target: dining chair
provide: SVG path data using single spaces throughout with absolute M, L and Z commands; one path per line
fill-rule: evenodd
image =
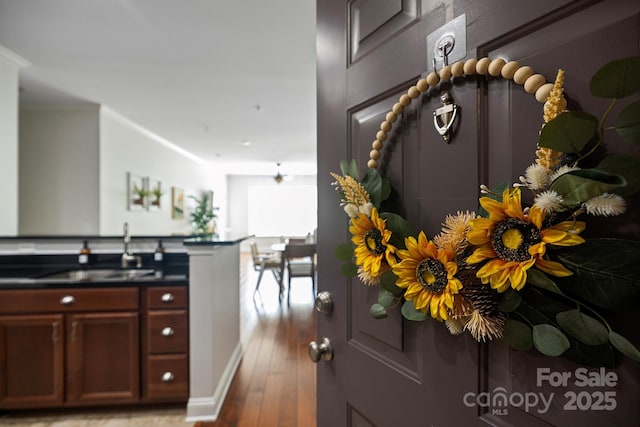
M 263 275 L 266 270 L 270 270 L 279 286 L 279 294 L 281 299 L 283 295 L 283 287 L 282 276 L 284 264 L 284 259 L 280 256 L 276 254 L 262 253 L 259 250 L 256 242 L 251 242 L 250 245 L 253 262 L 254 266 L 254 270 L 259 272 L 254 294 L 258 291 L 261 281 Z
M 294 278 L 307 277 L 311 278 L 312 284 L 312 290 L 314 298 L 316 293 L 316 268 L 315 264 L 316 248 L 316 244 L 287 244 L 283 254 L 288 278 L 288 295 L 287 300 L 288 302 L 291 291 L 291 280 Z

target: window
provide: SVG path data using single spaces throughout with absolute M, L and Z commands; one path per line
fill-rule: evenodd
M 267 186 L 250 186 L 248 190 L 248 233 L 258 236 L 305 236 L 317 227 L 317 187 L 313 185 L 269 185 Z

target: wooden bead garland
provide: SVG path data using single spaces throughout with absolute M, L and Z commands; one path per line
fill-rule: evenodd
M 507 80 L 513 80 L 516 84 L 523 85 L 526 93 L 534 94 L 536 99 L 540 103 L 545 103 L 554 83 L 547 83 L 543 75 L 535 73 L 531 66 L 522 66 L 516 61 L 506 62 L 503 58 L 492 59 L 485 57 L 479 60 L 474 58 L 469 59 L 465 62 L 459 61 L 450 66 L 445 66 L 438 72 L 430 72 L 426 78 L 421 78 L 416 84 L 408 89 L 407 93 L 402 95 L 387 114 L 372 144 L 372 149 L 370 153 L 370 158 L 367 163 L 368 168 L 373 169 L 377 168 L 387 134 L 391 130 L 392 125 L 408 105 L 422 93 L 426 92 L 431 87 L 437 86 L 440 81 L 445 81 L 465 75 L 470 76 L 476 74 L 503 78 Z

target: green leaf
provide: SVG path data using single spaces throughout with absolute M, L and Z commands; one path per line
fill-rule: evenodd
M 605 98 L 622 98 L 633 94 L 640 91 L 640 61 L 640 57 L 631 57 L 612 61 L 606 64 L 597 71 L 592 78 L 589 85 L 591 93 L 596 97 Z
M 563 265 L 573 271 L 575 275 L 564 278 L 559 281 L 564 291 L 578 296 L 592 304 L 613 311 L 621 311 L 640 307 L 640 242 L 621 239 L 599 238 L 593 238 L 580 245 L 557 253 L 556 257 Z
M 402 314 L 407 320 L 416 321 L 424 321 L 428 317 L 426 313 L 415 309 L 413 301 L 407 299 L 403 305 L 401 310 Z
M 370 307 L 369 312 L 372 317 L 376 319 L 380 319 L 388 317 L 387 316 L 387 312 L 384 306 L 381 305 L 376 303 L 377 304 L 374 304 Z
M 342 274 L 347 277 L 353 277 L 357 276 L 357 269 L 358 269 L 356 265 L 350 262 L 342 265 L 340 270 L 341 274 Z
M 550 189 L 556 191 L 563 199 L 566 205 L 575 207 L 592 198 L 600 195 L 605 192 L 613 192 L 617 189 L 622 188 L 626 185 L 626 181 L 622 176 L 609 174 L 595 169 L 580 169 L 563 174 L 551 184 Z
M 381 287 L 378 292 L 377 302 L 382 306 L 386 308 L 387 308 L 394 304 L 396 300 L 396 299 L 395 295 L 391 292 Z
M 392 235 L 389 242 L 396 247 L 401 249 L 405 248 L 405 238 L 414 234 L 409 222 L 401 216 L 390 212 L 383 212 L 379 216 L 386 221 L 386 227 L 392 231 Z
M 380 283 L 383 288 L 392 293 L 395 297 L 400 297 L 404 291 L 404 289 L 400 288 L 396 285 L 397 277 L 392 270 L 386 270 L 380 277 Z
M 541 131 L 539 141 L 540 146 L 560 151 L 564 153 L 580 153 L 586 145 L 594 136 L 598 123 L 597 118 L 590 114 L 580 111 L 569 111 L 561 114 L 546 124 Z
M 559 325 L 571 336 L 585 344 L 592 345 L 600 345 L 608 342 L 608 329 L 599 321 L 580 312 L 580 310 L 575 309 L 556 314 L 556 319 Z
M 337 259 L 343 261 L 348 261 L 352 260 L 354 251 L 353 246 L 351 243 L 345 243 L 340 245 L 335 249 L 334 254 Z
M 367 191 L 371 199 L 372 204 L 379 210 L 382 200 L 383 185 L 382 178 L 376 169 L 368 168 L 367 173 L 361 182 L 361 183 Z
M 522 299 L 518 292 L 510 288 L 500 295 L 500 299 L 498 305 L 498 310 L 506 313 L 515 311 L 521 303 Z
M 566 336 L 557 328 L 549 324 L 534 325 L 532 334 L 534 347 L 543 354 L 553 357 L 562 355 L 570 346 L 570 343 Z
M 622 336 L 613 331 L 609 332 L 609 340 L 613 346 L 625 355 L 635 360 L 640 362 L 640 351 L 632 343 Z
M 355 179 L 358 180 L 360 179 L 359 170 L 357 163 L 355 159 L 353 159 L 349 162 L 342 160 L 340 164 L 341 171 L 344 176 L 350 176 Z
M 511 319 L 507 319 L 505 323 L 502 336 L 501 341 L 504 342 L 514 349 L 524 351 L 530 349 L 532 346 L 532 331 L 527 324 Z
M 563 295 L 563 293 L 558 287 L 555 282 L 542 272 L 538 270 L 534 269 L 527 270 L 527 282 L 539 288 L 558 294 Z
M 640 101 L 629 105 L 618 115 L 615 126 L 618 133 L 625 141 L 638 145 L 640 145 Z
M 613 154 L 604 158 L 596 168 L 600 171 L 614 175 L 615 174 L 623 176 L 626 181 L 626 185 L 621 187 L 613 188 L 612 191 L 623 197 L 627 197 L 639 191 L 640 189 L 640 159 L 636 156 L 628 154 Z

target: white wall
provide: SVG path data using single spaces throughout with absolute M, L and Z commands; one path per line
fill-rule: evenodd
M 2 200 L 2 209 L 0 209 L 0 235 L 15 236 L 18 232 L 18 84 L 19 68 L 28 64 L 25 60 L 0 45 L 0 170 L 2 174 L 2 184 L 0 188 L 0 200 Z
M 19 187 L 19 231 L 21 235 L 77 234 L 99 235 L 98 209 L 99 192 L 98 179 L 99 160 L 98 117 L 99 106 L 95 105 L 73 107 L 51 106 L 26 107 L 20 108 Z
M 214 191 L 214 205 L 219 206 L 226 200 L 225 176 L 216 174 L 213 167 L 193 156 L 178 149 L 169 142 L 149 132 L 113 111 L 103 106 L 100 113 L 100 230 L 103 235 L 121 234 L 124 221 L 128 222 L 131 234 L 158 234 L 161 229 L 163 234 L 189 234 L 191 230 L 189 221 L 190 195 L 200 197 L 203 191 Z M 160 210 L 139 211 L 127 210 L 127 172 L 160 181 L 164 193 L 162 197 Z M 182 220 L 171 219 L 171 187 L 178 187 L 184 189 L 186 210 Z M 218 220 L 220 227 L 224 227 L 224 217 Z

